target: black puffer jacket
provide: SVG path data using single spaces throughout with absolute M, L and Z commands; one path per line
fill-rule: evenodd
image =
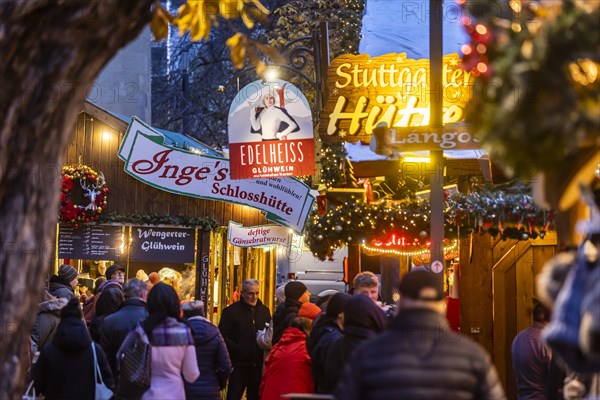
M 284 330 L 290 327 L 291 323 L 297 316 L 302 303 L 296 300 L 286 299 L 284 303 L 280 304 L 277 308 L 273 316 L 273 325 L 274 323 L 273 332 L 272 343 L 273 347 L 281 338 Z
M 334 342 L 341 338 L 343 334 L 336 321 L 325 314 L 318 318 L 315 323 L 311 333 L 306 342 L 307 349 L 312 361 L 311 368 L 316 393 L 330 393 L 333 391 L 335 384 L 327 381 L 326 368 L 326 363 L 328 352 Z
M 381 335 L 363 343 L 354 351 L 336 390 L 336 398 L 346 400 L 402 400 L 425 399 L 464 400 L 472 399 L 483 400 L 501 400 L 506 398 L 495 368 L 485 350 L 478 344 L 455 332 L 451 331 L 445 318 L 434 311 L 422 309 L 401 311 L 399 315 L 391 322 L 390 329 Z
M 45 400 L 89 400 L 93 400 L 95 396 L 94 371 L 94 359 L 91 344 L 91 340 L 84 322 L 80 319 L 75 317 L 67 317 L 60 322 L 52 342 L 43 347 L 37 362 L 33 367 L 33 375 L 36 391 L 45 395 Z M 113 384 L 112 374 L 101 346 L 94 343 L 98 361 L 105 384 L 112 388 Z
M 228 352 L 223 339 L 217 327 L 205 318 L 196 316 L 188 319 L 187 323 L 192 330 L 196 349 L 197 361 L 200 372 L 200 376 L 195 382 L 191 383 L 185 382 L 186 398 L 191 399 L 221 400 L 220 390 L 224 389 L 231 372 L 231 363 Z
M 243 300 L 239 300 L 223 310 L 219 325 L 219 329 L 224 339 L 233 365 L 236 366 L 250 366 L 261 367 L 263 362 L 263 356 L 264 352 L 258 346 L 256 340 L 256 331 L 264 328 L 266 323 L 270 322 L 271 316 L 268 308 L 259 300 L 254 309 Z

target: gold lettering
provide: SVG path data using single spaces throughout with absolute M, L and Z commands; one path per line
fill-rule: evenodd
M 334 110 L 330 115 L 330 119 L 327 130 L 327 135 L 333 135 L 337 130 L 337 124 L 339 120 L 351 120 L 348 135 L 355 135 L 360 127 L 360 120 L 368 116 L 368 113 L 363 111 L 368 102 L 366 96 L 362 96 L 358 99 L 354 112 L 342 112 L 346 104 L 347 100 L 344 96 L 340 96 L 337 101 Z
M 342 84 L 338 81 L 336 81 L 335 86 L 338 88 L 344 88 L 350 84 L 352 80 L 352 76 L 344 71 L 344 69 L 348 68 L 352 65 L 348 63 L 344 63 L 339 66 L 336 71 L 337 75 L 341 77 L 346 79 L 346 82 Z

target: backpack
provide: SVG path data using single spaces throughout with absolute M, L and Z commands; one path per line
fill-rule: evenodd
M 151 380 L 151 346 L 148 338 L 141 324 L 138 324 L 134 330 L 130 331 L 118 351 L 116 357 L 118 376 L 119 377 L 116 392 L 117 396 L 129 399 L 139 399 L 150 388 Z

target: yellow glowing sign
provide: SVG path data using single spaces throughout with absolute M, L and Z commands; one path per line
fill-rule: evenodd
M 450 124 L 462 121 L 464 117 L 464 108 L 471 94 L 473 78 L 470 72 L 462 70 L 459 66 L 461 61 L 458 54 L 445 55 L 443 59 L 443 79 L 441 88 L 430 88 L 429 60 L 425 59 L 416 60 L 407 58 L 405 53 L 394 53 L 378 57 L 372 58 L 365 54 L 357 55 L 344 55 L 333 60 L 328 72 L 328 100 L 321 114 L 320 135 L 326 141 L 344 140 L 354 142 L 361 140 L 369 141 L 374 128 L 381 122 L 386 122 L 391 128 L 422 127 L 428 126 L 430 122 L 430 101 L 433 96 L 443 96 L 443 124 Z

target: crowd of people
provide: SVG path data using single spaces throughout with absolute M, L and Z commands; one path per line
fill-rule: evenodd
M 100 281 L 85 316 L 80 302 L 73 290 L 77 284 L 77 270 L 64 264 L 52 279 L 31 334 L 32 348 L 37 355 L 31 370 L 34 388 L 48 399 L 99 399 L 96 389 L 100 382 L 110 390 L 114 399 L 221 399 L 225 392 L 227 400 L 277 400 L 290 393 L 327 395 L 339 399 L 506 399 L 505 393 L 490 357 L 480 345 L 450 328 L 445 315 L 445 296 L 442 282 L 435 273 L 416 269 L 403 276 L 399 288 L 400 301 L 392 308 L 379 302 L 378 277 L 368 271 L 355 276 L 350 294 L 334 292 L 320 298 L 316 304 L 310 302 L 311 294 L 302 282 L 292 281 L 276 289 L 276 308 L 273 313 L 260 301 L 260 281 L 249 278 L 242 283 L 240 299 L 223 310 L 218 327 L 205 318 L 204 304 L 200 301 L 182 302 L 173 287 L 161 282 L 133 278 L 124 282 L 124 269 L 117 265 L 107 268 L 105 281 Z M 549 311 L 536 304 L 532 326 L 517 336 L 513 344 L 513 361 L 520 399 L 557 398 L 562 391 L 563 368 L 552 362 L 551 353 L 540 341 L 540 332 L 549 319 Z M 136 367 L 147 369 L 149 385 L 135 396 L 124 386 L 131 378 L 125 375 L 123 348 L 136 332 L 147 339 L 151 354 L 149 364 Z

